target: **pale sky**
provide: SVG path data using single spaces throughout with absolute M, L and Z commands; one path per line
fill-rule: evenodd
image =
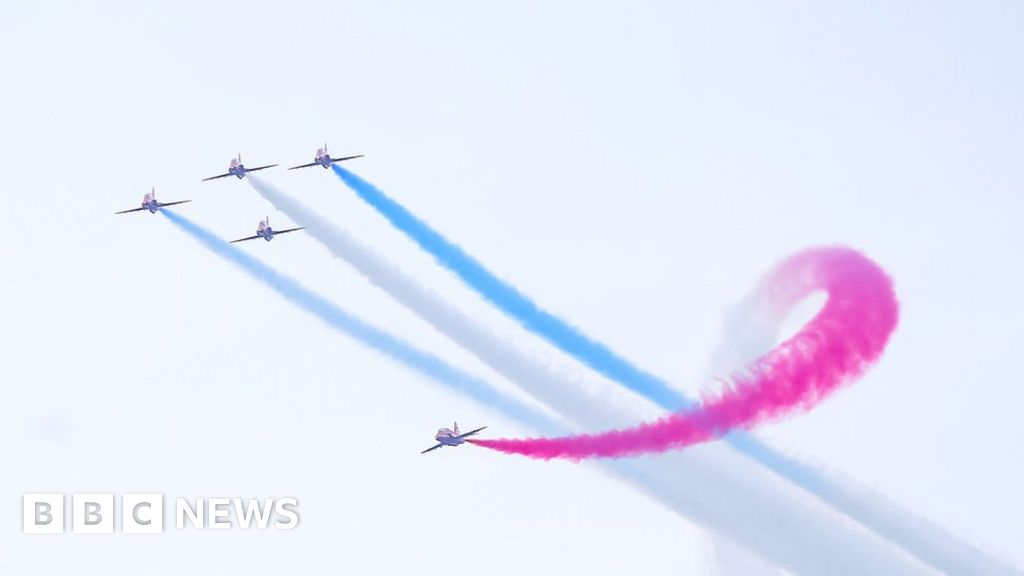
M 779 449 L 855 478 L 1012 564 L 1024 567 L 1024 469 L 1020 457 L 1024 369 L 1017 328 L 1024 323 L 1020 154 L 1024 146 L 1024 5 L 1014 2 L 715 3 L 288 3 L 178 4 L 157 8 L 126 2 L 93 6 L 46 1 L 5 6 L 0 14 L 0 151 L 5 273 L 0 274 L 4 395 L 0 419 L 6 453 L 0 495 L 0 573 L 121 573 L 149 561 L 152 573 L 311 571 L 444 574 L 716 574 L 722 570 L 712 534 L 587 465 L 531 462 L 465 447 L 418 455 L 450 420 L 511 436 L 527 431 L 334 333 L 213 256 L 156 215 L 111 216 L 136 205 L 152 185 L 164 201 L 191 198 L 180 212 L 227 237 L 249 236 L 262 216 L 287 224 L 242 181 L 199 183 L 240 151 L 248 164 L 308 162 L 325 139 L 334 154 L 366 153 L 348 166 L 389 193 L 550 309 L 691 394 L 697 393 L 728 309 L 777 261 L 805 246 L 838 242 L 861 248 L 893 275 L 902 306 L 901 324 L 883 360 L 862 380 L 813 411 L 757 432 Z M 23 492 L 161 492 L 173 496 L 296 496 L 304 524 L 293 532 L 174 532 L 157 537 L 22 536 L 19 524 Z M 329 172 L 263 172 L 492 329 L 546 361 L 559 355 L 490 308 L 364 205 Z M 310 238 L 294 235 L 244 249 L 350 310 L 510 390 L 514 388 L 336 260 Z

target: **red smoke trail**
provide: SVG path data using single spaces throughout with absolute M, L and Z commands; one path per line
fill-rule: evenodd
M 855 250 L 839 247 L 806 249 L 784 261 L 763 280 L 760 289 L 780 310 L 787 309 L 815 290 L 825 290 L 828 299 L 821 311 L 793 337 L 753 363 L 746 371 L 729 379 L 721 393 L 705 396 L 698 408 L 680 412 L 632 428 L 570 437 L 484 440 L 469 439 L 474 444 L 496 450 L 541 459 L 559 458 L 577 460 L 594 457 L 612 458 L 678 449 L 717 438 L 736 428 L 749 428 L 791 412 L 809 410 L 841 386 L 852 381 L 879 358 L 898 322 L 898 305 L 890 278 L 879 266 Z

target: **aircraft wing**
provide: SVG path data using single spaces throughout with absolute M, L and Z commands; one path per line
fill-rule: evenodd
M 332 158 L 332 162 L 339 162 L 354 159 L 363 157 L 365 155 L 359 154 L 361 155 L 344 156 L 346 157 L 336 158 Z
M 487 426 L 484 426 L 462 434 L 461 434 L 456 438 L 464 438 L 475 434 L 487 428 Z
M 314 163 L 310 163 L 292 167 L 288 168 L 288 170 L 291 170 L 303 168 L 317 166 L 317 162 L 312 162 Z
M 302 230 L 306 227 L 298 227 L 294 228 L 288 229 L 277 231 L 279 230 L 274 230 L 274 235 L 276 235 L 297 231 Z
M 247 167 L 245 170 L 247 172 L 252 172 L 262 170 L 273 167 L 277 166 L 279 164 L 273 164 L 271 165 L 267 165 L 250 168 Z
M 208 181 L 231 176 L 234 174 L 230 173 L 230 172 L 222 174 L 202 179 L 201 181 Z
M 115 215 L 123 214 L 142 211 L 147 209 L 143 207 L 138 207 L 140 208 L 137 208 L 126 210 L 115 212 Z
M 169 206 L 177 205 L 187 203 L 192 201 L 190 200 L 185 200 L 181 201 L 177 201 L 165 203 L 158 203 L 161 208 Z
M 442 447 L 443 446 L 442 442 L 437 444 L 421 452 L 421 454 L 424 454 L 431 451 Z
M 256 239 L 261 237 L 259 235 L 256 235 L 252 236 L 239 239 L 233 240 L 229 243 L 235 243 L 252 240 Z

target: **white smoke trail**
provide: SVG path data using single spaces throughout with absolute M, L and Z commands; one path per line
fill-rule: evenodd
M 696 450 L 633 460 L 631 468 L 638 470 L 647 492 L 683 516 L 698 521 L 792 572 L 812 574 L 929 574 L 931 570 L 878 536 L 838 514 L 770 472 L 729 451 L 711 446 Z M 597 396 L 593 388 L 569 382 L 534 362 L 520 350 L 499 339 L 363 245 L 345 231 L 330 224 L 311 209 L 263 181 L 250 175 L 247 179 L 262 196 L 300 225 L 306 226 L 309 234 L 395 299 L 499 373 L 583 429 L 605 429 L 627 425 L 656 414 L 653 407 L 644 413 L 629 413 Z

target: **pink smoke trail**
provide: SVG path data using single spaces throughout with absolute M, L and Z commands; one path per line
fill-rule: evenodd
M 574 460 L 597 457 L 612 458 L 678 449 L 717 438 L 736 428 L 749 428 L 792 412 L 809 410 L 838 388 L 854 380 L 879 358 L 898 322 L 898 306 L 891 280 L 883 269 L 856 250 L 840 247 L 822 247 L 803 251 L 785 260 L 765 277 L 758 290 L 781 311 L 788 309 L 815 290 L 825 290 L 828 299 L 817 315 L 794 336 L 753 363 L 745 372 L 733 375 L 718 394 L 706 395 L 698 408 L 679 412 L 632 428 L 566 437 L 486 440 L 468 439 L 474 444 L 503 452 L 547 460 L 555 458 Z

